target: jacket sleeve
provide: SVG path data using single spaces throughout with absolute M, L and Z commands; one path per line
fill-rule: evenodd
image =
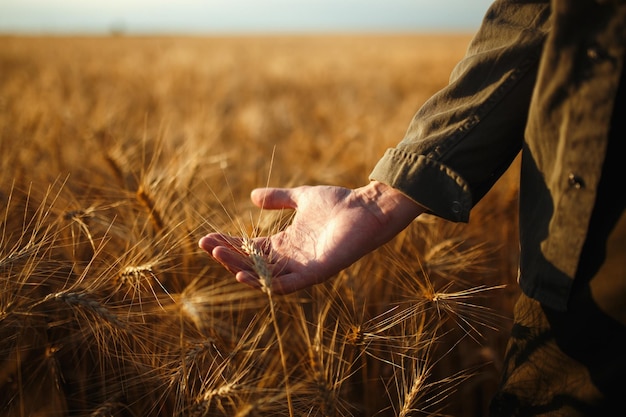
M 527 116 L 542 47 L 550 26 L 550 1 L 498 0 L 490 7 L 464 58 L 458 63 L 451 75 L 449 84 L 425 103 L 415 115 L 402 141 L 394 148 L 387 150 L 370 175 L 370 179 L 385 183 L 401 191 L 436 215 L 454 221 L 468 222 L 470 210 L 492 186 L 510 164 L 521 148 Z

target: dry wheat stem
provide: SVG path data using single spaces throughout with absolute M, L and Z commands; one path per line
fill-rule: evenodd
M 289 384 L 289 373 L 286 361 L 286 356 L 275 310 L 271 286 L 272 274 L 264 255 L 256 246 L 250 238 L 244 237 L 242 245 L 242 250 L 248 255 L 252 262 L 252 267 L 259 277 L 262 291 L 267 294 L 271 317 L 276 335 L 284 374 L 284 380 L 289 412 L 291 417 L 293 417 L 293 406 L 291 396 L 291 388 Z
M 441 361 L 452 349 L 442 355 L 434 361 L 431 358 L 438 337 L 435 333 L 431 335 L 429 340 L 421 343 L 424 347 L 418 356 L 399 356 L 399 366 L 395 367 L 394 376 L 400 408 L 397 412 L 398 417 L 407 417 L 416 412 L 423 414 L 428 413 L 429 416 L 442 416 L 441 411 L 433 410 L 433 407 L 438 406 L 453 392 L 460 383 L 470 377 L 466 372 L 462 371 L 438 381 L 427 382 L 437 362 Z

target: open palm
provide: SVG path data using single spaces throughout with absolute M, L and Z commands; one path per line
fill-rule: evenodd
M 292 223 L 284 230 L 273 235 L 253 239 L 254 246 L 262 251 L 272 274 L 272 290 L 277 293 L 288 293 L 325 281 L 363 256 L 385 243 L 407 226 L 423 209 L 401 193 L 381 183 L 374 182 L 355 190 L 334 186 L 306 186 L 294 188 L 265 188 L 253 190 L 251 200 L 262 209 L 296 209 Z M 216 233 L 212 233 L 202 238 L 198 244 L 235 275 L 238 281 L 259 287 L 258 277 L 248 257 L 241 249 L 243 242 L 241 238 Z

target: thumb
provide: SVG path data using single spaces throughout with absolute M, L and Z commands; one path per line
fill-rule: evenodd
M 297 203 L 294 189 L 290 188 L 256 188 L 251 193 L 251 201 L 257 206 L 264 209 L 294 209 L 297 207 Z

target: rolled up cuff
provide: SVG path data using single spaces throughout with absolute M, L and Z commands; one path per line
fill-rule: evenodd
M 430 211 L 434 215 L 456 222 L 468 222 L 472 203 L 472 198 L 469 186 L 461 177 L 448 167 L 423 155 L 415 154 L 395 148 L 387 150 L 372 171 L 369 178 L 386 184 L 400 191 Z

